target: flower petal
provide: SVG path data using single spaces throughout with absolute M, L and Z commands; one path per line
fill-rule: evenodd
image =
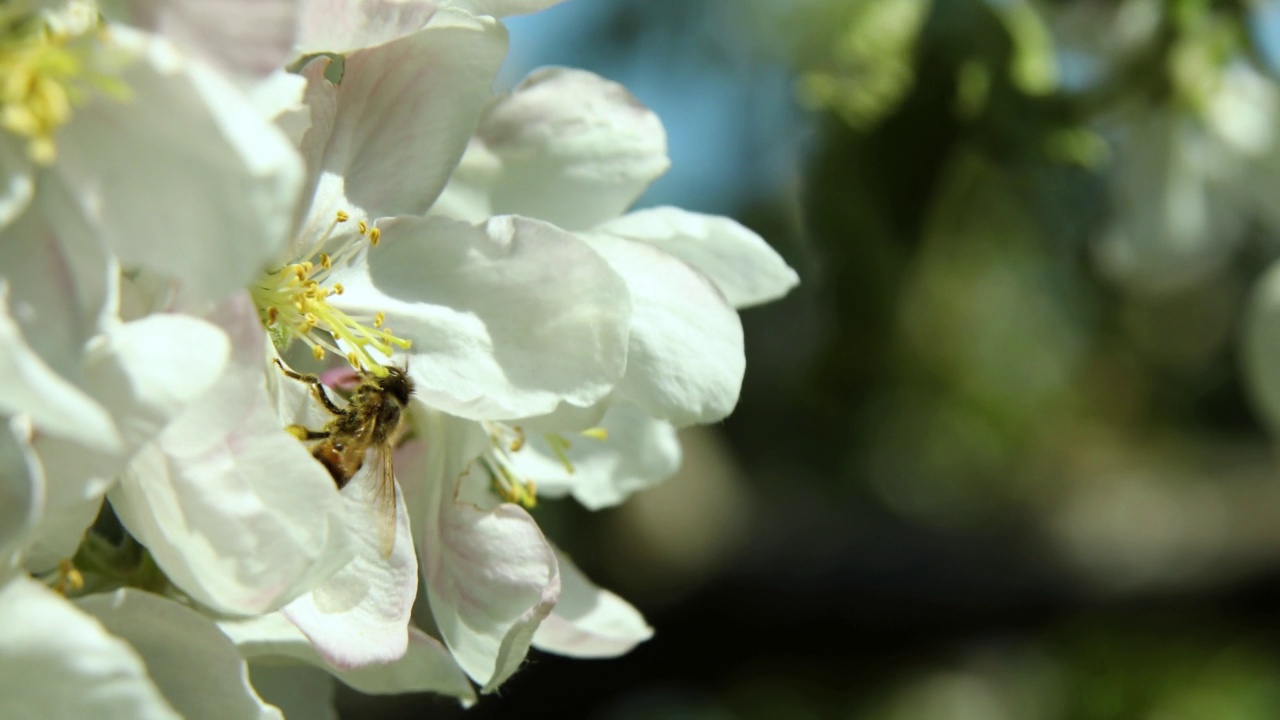
M 557 552 L 562 588 L 560 599 L 552 613 L 541 624 L 534 635 L 533 645 L 543 651 L 577 658 L 597 658 L 614 657 L 627 653 L 638 644 L 652 637 L 653 630 L 635 608 L 613 593 L 595 586 L 563 553 Z
M 348 313 L 370 316 L 382 311 L 395 333 L 414 342 L 407 354 L 409 372 L 417 380 L 419 396 L 429 405 L 462 417 L 490 419 L 525 417 L 552 411 L 561 400 L 580 406 L 589 406 L 608 393 L 626 367 L 627 320 L 631 306 L 624 283 L 583 241 L 552 226 L 523 218 L 499 217 L 478 228 L 442 218 L 397 218 L 382 224 L 382 245 L 362 254 L 333 277 L 346 291 L 330 301 Z
M 29 159 L 21 145 L 7 137 L 0 140 L 0 229 L 7 225 L 23 213 L 30 203 L 34 195 L 34 185 L 33 168 Z
M 31 446 L 31 426 L 26 418 L 9 418 L 0 429 L 0 583 L 9 577 L 11 569 L 17 566 L 17 555 L 25 544 L 32 529 L 43 510 L 45 489 L 45 476 L 39 460 Z
M 298 56 L 325 53 L 343 54 L 362 49 L 376 47 L 424 28 L 435 12 L 439 4 L 431 0 L 303 0 L 301 7 L 300 29 L 296 49 Z
M 335 706 L 336 684 L 334 678 L 323 670 L 312 666 L 271 659 L 249 663 L 251 684 L 263 700 L 279 708 L 286 718 L 303 718 L 307 720 L 340 720 Z
M 557 497 L 570 494 L 588 509 L 595 510 L 617 505 L 634 493 L 653 486 L 670 477 L 678 470 L 681 460 L 681 446 L 675 430 L 670 423 L 652 418 L 631 403 L 619 401 L 610 404 L 600 426 L 608 434 L 605 439 L 568 435 L 569 447 L 563 451 L 568 467 L 543 434 L 531 434 L 524 448 L 510 454 L 514 469 L 518 474 L 535 482 L 540 496 Z
M 478 15 L 488 15 L 499 17 L 532 13 L 545 9 L 563 2 L 565 0 L 444 0 L 444 4 L 453 7 L 464 9 Z
M 68 601 L 27 577 L 17 577 L 0 587 L 0 614 L 5 620 L 0 625 L 0 692 L 7 716 L 23 718 L 100 718 L 104 720 L 180 720 L 178 715 L 147 676 L 147 670 L 138 654 L 125 642 L 108 634 L 98 622 L 78 610 Z
M 343 516 L 349 531 L 356 540 L 356 556 L 312 591 L 298 598 L 283 609 L 284 615 L 302 630 L 320 655 L 336 669 L 350 670 L 372 664 L 393 662 L 405 656 L 408 641 L 407 628 L 418 587 L 418 567 L 408 513 L 399 489 L 395 487 L 395 542 L 390 557 L 384 555 L 380 523 L 391 519 L 380 514 L 378 505 L 381 501 L 376 461 L 371 458 L 342 491 Z
M 623 213 L 669 165 L 665 132 L 658 117 L 621 86 L 585 71 L 562 68 L 547 68 L 533 72 L 513 93 L 495 102 L 485 113 L 477 135 L 504 166 L 491 190 L 494 211 L 538 218 L 570 230 L 585 230 Z
M 425 213 L 437 197 L 463 153 L 476 124 L 506 50 L 506 30 L 492 18 L 478 18 L 456 11 L 440 10 L 425 29 L 389 43 L 346 56 L 334 103 L 312 106 L 312 128 L 303 139 L 303 156 L 321 158 L 312 168 L 319 173 L 314 200 L 303 235 L 314 238 L 328 226 L 338 209 L 358 218 Z M 317 69 L 308 67 L 313 83 L 328 82 L 315 75 Z M 323 95 L 317 91 L 308 91 L 309 98 Z
M 729 304 L 737 309 L 777 300 L 798 284 L 799 277 L 774 250 L 756 233 L 727 217 L 699 214 L 672 207 L 660 207 L 630 213 L 598 227 L 597 231 L 649 244 L 682 260 L 708 277 L 724 295 Z
M 645 244 L 602 235 L 592 235 L 591 244 L 626 281 L 631 294 L 632 318 L 626 374 L 615 390 L 618 397 L 632 401 L 651 417 L 668 420 L 678 427 L 719 421 L 729 414 L 736 405 L 746 364 L 740 320 L 715 287 L 702 275 L 679 260 Z
M 110 594 L 90 595 L 74 602 L 78 607 L 101 622 L 107 631 L 125 640 L 142 657 L 148 675 L 172 706 L 187 720 L 238 718 L 265 720 L 284 718 L 279 710 L 262 702 L 250 685 L 245 661 L 230 641 L 209 619 L 178 603 L 156 595 L 133 589 L 122 589 Z
M 336 670 L 322 659 L 303 633 L 280 613 L 272 613 L 251 619 L 221 622 L 222 629 L 238 646 L 242 654 L 249 658 L 291 658 L 311 665 L 323 667 L 352 688 L 367 694 L 386 694 L 410 692 L 432 692 L 458 697 L 468 706 L 476 700 L 475 693 L 467 677 L 441 642 L 414 627 L 409 628 L 408 649 L 402 658 L 388 664 L 372 665 L 352 670 Z
M 286 432 L 263 387 L 264 335 L 251 305 L 242 296 L 210 317 L 231 336 L 235 353 L 224 374 L 210 390 L 184 410 L 153 443 L 137 455 L 110 498 L 124 525 L 147 547 L 170 579 L 200 602 L 226 613 L 258 613 L 278 607 L 330 574 L 349 558 L 349 544 L 330 477 L 295 438 Z
M 105 408 L 78 387 L 54 371 L 27 343 L 20 328 L 10 312 L 7 281 L 0 277 L 0 412 L 28 415 L 38 430 L 81 441 L 87 445 L 107 450 L 119 450 L 122 445 L 121 438 Z
M 163 35 L 188 53 L 206 60 L 229 73 L 262 77 L 283 66 L 292 54 L 298 12 L 296 0 L 166 0 L 157 3 L 153 0 L 129 0 L 127 20 L 132 25 Z
M 462 476 L 475 449 L 488 445 L 482 426 L 426 409 L 421 403 L 413 404 L 414 428 L 426 439 L 426 462 L 404 470 L 427 482 L 425 510 L 427 517 L 421 543 L 424 577 L 432 614 L 440 634 L 461 667 L 489 693 L 516 671 L 525 656 L 538 623 L 549 614 L 559 595 L 560 584 L 554 552 L 530 515 L 517 505 L 503 504 L 486 510 L 454 499 Z
M 120 80 L 131 92 L 127 100 L 99 96 L 78 110 L 58 135 L 59 160 L 44 177 L 51 183 L 65 184 L 64 195 L 76 203 L 77 219 L 64 212 L 50 217 L 57 225 L 69 220 L 94 226 L 126 267 L 143 266 L 178 277 L 188 301 L 219 300 L 230 291 L 245 286 L 249 279 L 281 251 L 292 226 L 302 180 L 302 161 L 284 134 L 258 112 L 247 97 L 212 69 L 188 59 L 162 39 L 115 24 L 106 52 L 135 54 L 136 60 L 124 68 Z

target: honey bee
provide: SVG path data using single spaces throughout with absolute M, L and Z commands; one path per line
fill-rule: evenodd
M 297 425 L 290 426 L 289 431 L 303 441 L 318 441 L 311 449 L 312 455 L 330 474 L 339 489 L 345 487 L 363 466 L 370 449 L 375 455 L 375 506 L 378 536 L 383 554 L 389 557 L 394 547 L 396 531 L 396 492 L 392 459 L 392 444 L 415 386 L 402 368 L 388 367 L 384 377 L 362 371 L 358 373 L 360 381 L 342 408 L 335 404 L 316 375 L 293 372 L 277 360 L 277 364 L 286 376 L 310 385 L 313 394 L 334 417 L 319 431 Z

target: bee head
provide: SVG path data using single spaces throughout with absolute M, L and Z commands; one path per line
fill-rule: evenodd
M 414 391 L 414 384 L 407 374 L 405 369 L 392 366 L 386 368 L 388 373 L 377 381 L 383 391 L 395 399 L 403 406 L 407 406 L 410 398 Z

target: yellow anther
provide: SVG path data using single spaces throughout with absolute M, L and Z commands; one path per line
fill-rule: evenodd
M 342 210 L 338 210 L 335 216 L 336 222 L 341 223 L 345 222 L 349 220 L 349 214 Z
M 294 275 L 295 275 L 298 282 L 302 282 L 306 280 L 308 271 L 300 264 L 292 266 Z
M 579 432 L 582 436 L 601 441 L 604 441 L 608 439 L 608 430 L 602 427 L 595 427 Z
M 331 292 L 336 295 L 340 295 L 344 293 L 345 289 L 341 283 L 334 283 Z
M 513 426 L 512 429 L 515 436 L 509 444 L 509 448 L 511 452 L 519 452 L 523 447 L 526 440 L 524 432 L 520 426 Z
M 322 267 L 326 270 L 332 268 L 332 259 L 327 253 L 321 252 L 319 255 L 320 262 Z
M 65 596 L 72 592 L 78 591 L 84 587 L 84 578 L 82 574 L 74 565 L 72 559 L 68 558 L 60 561 L 56 579 L 53 585 L 55 591 Z
M 301 425 L 293 424 L 286 426 L 285 430 L 291 435 L 300 440 L 305 440 L 308 435 L 308 429 Z
M 323 347 L 319 345 L 312 345 L 312 351 L 313 357 L 318 361 L 323 360 L 326 353 Z
M 365 235 L 368 231 L 369 227 L 364 220 L 360 220 L 357 225 L 357 230 L 360 235 Z
M 381 232 L 379 228 L 373 226 L 368 232 L 368 237 L 371 244 L 376 247 L 379 244 Z
M 352 367 L 358 370 L 363 369 L 359 355 L 353 351 L 347 354 L 347 360 Z
M 373 324 L 375 328 L 381 328 L 385 322 L 385 312 L 378 311 L 374 317 Z
M 273 325 L 278 321 L 279 311 L 276 306 L 270 306 L 267 311 L 267 322 L 268 326 Z

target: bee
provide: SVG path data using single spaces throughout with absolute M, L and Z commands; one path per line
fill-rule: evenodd
M 319 431 L 297 425 L 289 426 L 289 431 L 303 441 L 317 441 L 310 453 L 329 473 L 339 489 L 344 488 L 364 465 L 370 449 L 375 454 L 375 505 L 378 536 L 384 556 L 389 557 L 394 547 L 396 531 L 396 492 L 391 448 L 415 387 L 403 368 L 387 367 L 385 376 L 358 371 L 359 383 L 341 408 L 331 398 L 317 376 L 293 372 L 277 360 L 277 364 L 286 376 L 310 385 L 313 394 L 334 417 Z

